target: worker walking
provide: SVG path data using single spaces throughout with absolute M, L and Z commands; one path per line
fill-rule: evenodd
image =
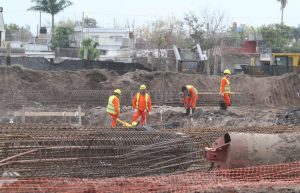
M 134 114 L 132 120 L 133 124 L 135 121 L 136 123 L 138 119 L 141 115 L 141 125 L 145 125 L 146 123 L 147 118 L 148 114 L 152 109 L 152 105 L 150 96 L 147 92 L 146 89 L 147 89 L 145 85 L 141 85 L 140 87 L 140 91 L 137 93 L 135 95 L 132 101 L 132 106 L 134 110 Z
M 198 91 L 194 86 L 190 85 L 187 85 L 182 87 L 182 96 L 183 102 L 185 106 L 186 111 L 186 115 L 189 115 L 190 113 L 190 109 L 192 109 L 192 115 L 195 111 L 195 110 L 198 98 Z
M 111 127 L 113 127 L 113 128 L 117 126 L 117 120 L 120 115 L 120 105 L 119 98 L 121 94 L 121 90 L 120 89 L 116 89 L 115 91 L 114 89 L 114 93 L 113 95 L 109 97 L 107 108 L 107 112 L 111 117 L 112 121 L 111 122 Z
M 220 88 L 220 94 L 223 96 L 224 100 L 226 106 L 224 107 L 221 106 L 222 109 L 225 110 L 231 105 L 231 101 L 230 96 L 231 98 L 230 82 L 229 78 L 231 74 L 231 71 L 229 69 L 225 69 L 223 73 L 224 73 L 224 76 L 221 81 Z

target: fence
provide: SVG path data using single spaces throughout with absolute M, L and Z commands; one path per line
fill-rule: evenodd
M 292 162 L 254 167 L 226 170 L 218 170 L 210 166 L 204 158 L 204 148 L 210 145 L 217 137 L 222 136 L 225 132 L 236 131 L 251 133 L 292 133 L 299 132 L 299 127 L 240 128 L 216 129 L 178 129 L 180 133 L 158 132 L 143 132 L 138 130 L 94 128 L 83 128 L 79 129 L 62 126 L 28 125 L 19 125 L 1 124 L 0 140 L 1 158 L 0 165 L 2 176 L 0 180 L 0 192 L 117 192 L 131 192 L 135 193 L 148 192 L 231 192 L 262 192 L 286 190 L 293 192 L 299 191 L 300 175 L 300 162 L 296 160 Z
M 294 72 L 295 73 L 300 74 L 300 67 L 296 66 L 285 66 L 271 65 L 253 66 L 245 65 L 241 65 L 242 69 L 245 74 L 257 76 L 270 76 L 281 75 L 286 73 L 290 73 Z
M 120 75 L 124 74 L 131 71 L 140 70 L 150 71 L 151 70 L 142 65 L 137 63 L 126 63 L 122 62 L 104 61 L 82 60 L 65 60 L 60 63 L 56 63 L 50 62 L 46 59 L 42 57 L 12 57 L 0 56 L 0 64 L 8 66 L 13 65 L 18 65 L 28 69 L 36 70 L 53 71 L 74 71 L 88 69 L 102 69 L 113 70 Z

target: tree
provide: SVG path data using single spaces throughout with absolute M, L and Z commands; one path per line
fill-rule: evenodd
M 260 35 L 260 33 L 256 27 L 250 26 L 243 24 L 241 24 L 238 28 L 237 24 L 234 24 L 232 27 L 228 28 L 228 29 L 224 38 L 223 43 L 224 46 L 228 46 L 230 47 L 232 46 L 239 47 L 243 41 L 244 41 L 248 38 L 250 34 Z M 259 38 L 258 35 L 257 38 Z
M 281 25 L 283 25 L 283 16 L 284 10 L 286 6 L 288 1 L 286 0 L 278 0 L 276 1 L 281 3 L 281 9 L 280 7 L 281 11 Z
M 67 7 L 73 4 L 72 3 L 72 2 L 68 0 L 32 0 L 32 3 L 35 3 L 35 5 L 29 8 L 28 11 L 38 11 L 46 13 L 51 14 L 52 18 L 52 29 L 51 27 L 52 37 L 54 34 L 54 16 L 58 13 L 65 9 Z
M 51 45 L 52 49 L 55 48 L 66 48 L 70 47 L 70 35 L 74 32 L 74 28 L 75 26 L 74 22 L 70 21 L 64 21 L 59 23 L 55 29 L 54 35 L 52 41 L 51 40 Z
M 299 43 L 300 35 L 300 27 L 295 28 L 294 26 L 292 29 L 292 31 L 293 37 L 295 41 L 296 45 L 297 44 Z
M 217 49 L 221 46 L 224 35 L 228 25 L 227 26 L 226 20 L 226 16 L 225 12 L 217 10 L 204 9 L 199 16 L 193 13 L 185 14 L 185 20 L 187 24 L 190 28 L 190 33 L 192 38 L 194 39 L 195 43 L 200 43 L 201 47 L 205 50 L 209 50 L 208 54 L 207 69 L 207 73 L 210 73 L 210 60 L 212 60 L 212 56 L 214 56 L 214 66 L 213 70 L 215 75 L 217 72 L 217 64 L 218 66 L 217 56 L 209 53 L 215 53 L 215 49 Z
M 187 25 L 188 25 L 189 29 L 189 33 L 190 37 L 194 40 L 194 44 L 198 43 L 203 42 L 204 38 L 204 33 L 205 33 L 203 29 L 203 24 L 200 20 L 200 19 L 195 13 L 191 12 L 187 14 L 185 14 L 184 20 Z
M 201 43 L 201 47 L 205 49 L 211 49 L 215 47 L 219 42 L 220 44 L 220 38 L 227 28 L 226 17 L 225 13 L 221 11 L 206 9 L 202 11 L 200 16 L 198 16 L 194 13 L 189 13 L 185 15 L 184 19 L 187 25 L 189 26 L 190 30 L 190 35 L 195 41 L 195 43 Z
M 6 29 L 5 37 L 6 35 L 5 39 L 8 41 L 17 41 L 15 40 L 22 41 L 27 41 L 31 40 L 33 36 L 31 32 L 30 31 L 30 27 L 28 26 L 24 26 L 26 27 L 21 26 L 21 27 L 15 24 L 5 24 L 5 31 Z
M 186 37 L 183 27 L 183 23 L 176 18 L 175 17 L 171 17 L 164 20 L 159 20 L 155 21 L 149 25 L 144 27 L 141 31 L 142 31 L 144 37 L 148 43 L 148 47 L 151 48 L 156 48 L 158 49 L 159 57 L 161 57 L 161 49 L 164 49 L 171 48 L 174 43 L 180 47 L 184 45 L 184 40 Z
M 96 28 L 97 26 L 97 21 L 93 18 L 85 17 L 83 20 L 83 27 L 88 28 Z
M 96 49 L 98 48 L 96 47 L 100 45 L 98 43 L 93 41 L 92 39 L 88 38 L 89 39 L 84 39 L 81 43 L 80 53 L 80 57 L 84 59 L 91 60 L 95 60 L 99 58 L 100 54 L 100 50 Z M 87 57 L 85 59 L 85 53 Z
M 292 37 L 293 39 L 292 28 L 290 27 L 285 25 L 275 24 L 272 24 L 268 25 L 264 25 L 259 28 L 259 30 L 261 33 L 264 41 L 270 48 L 275 49 L 284 50 L 284 48 L 286 48 L 291 41 Z

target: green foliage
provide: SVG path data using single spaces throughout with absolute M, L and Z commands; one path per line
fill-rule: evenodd
M 28 10 L 33 11 L 39 11 L 47 13 L 53 15 L 55 15 L 60 12 L 67 7 L 73 4 L 72 3 L 72 2 L 68 0 L 31 0 L 33 1 L 31 2 L 36 4 L 28 9 Z
M 31 2 L 35 4 L 35 5 L 29 8 L 28 11 L 40 11 L 46 13 L 51 14 L 52 18 L 52 34 L 54 31 L 54 16 L 63 10 L 67 7 L 73 4 L 72 3 L 72 2 L 68 0 L 31 0 Z
M 159 50 L 164 48 L 171 48 L 173 44 L 174 44 L 180 47 L 186 42 L 184 40 L 186 37 L 183 27 L 183 23 L 175 17 L 171 17 L 164 20 L 157 20 L 142 29 L 143 34 L 145 38 L 150 45 L 149 47 L 154 48 L 158 48 Z M 159 52 L 161 55 L 160 50 Z
M 97 21 L 93 18 L 85 17 L 83 21 L 83 26 L 86 28 L 96 28 L 97 26 Z
M 281 9 L 284 9 L 286 6 L 288 1 L 286 0 L 278 0 L 276 1 L 281 3 Z
M 203 42 L 204 38 L 204 35 L 205 31 L 203 29 L 204 25 L 203 24 L 200 20 L 198 16 L 197 16 L 193 13 L 187 13 L 189 14 L 185 14 L 184 20 L 187 25 L 188 25 L 190 32 L 190 37 L 194 39 L 195 42 L 193 43 L 198 43 Z
M 30 33 L 30 28 L 29 26 L 21 27 L 15 24 L 5 24 L 5 31 L 6 29 L 5 37 L 7 41 L 13 41 L 15 40 L 26 41 L 30 40 L 33 36 L 31 32 Z
M 71 24 L 73 23 L 61 22 L 59 26 L 55 29 L 55 32 L 53 38 L 51 42 L 51 48 L 66 48 L 70 47 L 70 43 L 69 38 L 72 33 L 73 33 L 74 29 L 74 25 Z
M 281 5 L 280 10 L 281 8 L 281 23 L 283 26 L 283 13 L 286 6 L 288 2 L 287 0 L 277 0 L 278 3 L 279 1 Z
M 294 26 L 292 29 L 292 33 L 294 40 L 295 38 L 296 43 L 299 43 L 300 35 L 300 27 L 295 28 Z
M 284 25 L 276 24 L 271 24 L 269 25 L 264 25 L 259 28 L 260 33 L 261 32 L 263 39 L 267 45 L 268 46 L 273 49 L 281 49 L 281 50 L 287 47 L 293 37 L 292 28 L 288 26 Z
M 98 48 L 96 47 L 100 45 L 98 43 L 93 41 L 92 39 L 88 38 L 89 39 L 85 39 L 81 42 L 80 55 L 81 58 L 84 59 L 84 54 L 86 49 L 87 53 L 87 60 L 95 60 L 99 58 L 100 54 L 100 50 L 96 49 Z
M 20 30 L 20 27 L 18 25 L 14 24 L 5 24 L 5 28 L 6 32 L 5 31 L 6 40 L 11 41 L 13 40 L 13 35 L 14 37 L 13 33 L 14 34 Z
M 227 27 L 225 24 L 226 16 L 224 12 L 216 10 L 211 10 L 207 9 L 202 11 L 200 16 L 195 15 L 197 14 L 192 13 L 186 14 L 184 19 L 190 30 L 190 36 L 194 39 L 195 43 L 200 43 L 201 47 L 204 49 L 213 49 L 221 44 L 221 40 L 223 32 L 225 31 Z

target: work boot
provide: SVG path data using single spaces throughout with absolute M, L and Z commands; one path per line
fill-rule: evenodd
M 187 108 L 186 111 L 186 115 L 187 117 L 190 113 L 190 108 Z
M 192 108 L 192 116 L 195 112 L 195 108 Z
M 223 101 L 219 101 L 220 109 L 222 110 L 226 110 L 227 108 L 227 106 L 225 102 Z

